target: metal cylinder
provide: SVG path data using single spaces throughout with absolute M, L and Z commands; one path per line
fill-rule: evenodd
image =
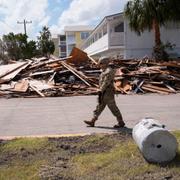
M 178 144 L 176 139 L 166 128 L 165 130 L 165 126 L 161 124 L 152 118 L 143 118 L 138 124 L 137 123 L 133 129 L 133 138 L 137 144 L 145 159 L 150 162 L 159 163 L 169 162 L 169 161 L 173 160 L 176 155 L 178 147 Z

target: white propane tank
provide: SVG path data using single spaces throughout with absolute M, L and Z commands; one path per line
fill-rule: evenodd
M 173 160 L 176 155 L 178 147 L 178 144 L 176 139 L 167 129 L 166 130 L 164 125 L 162 125 L 152 118 L 143 118 L 138 124 L 137 123 L 133 129 L 133 138 L 137 144 L 145 159 L 150 162 L 157 163 L 161 163 L 168 162 L 172 160 Z

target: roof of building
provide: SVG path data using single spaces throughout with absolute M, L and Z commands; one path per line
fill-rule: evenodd
M 91 33 L 92 34 L 102 23 L 108 19 L 114 18 L 114 17 L 118 16 L 123 15 L 123 12 L 119 13 L 118 13 L 110 15 L 104 17 L 99 24 L 95 27 Z
M 64 29 L 65 32 L 70 31 L 92 31 L 94 28 L 90 26 L 84 25 L 77 25 L 75 26 L 65 26 Z
M 121 12 L 119 13 L 118 13 L 110 15 L 104 17 L 100 22 L 91 32 L 89 36 L 84 42 L 83 44 L 85 44 L 91 37 L 96 30 L 104 23 L 108 20 L 109 20 L 118 16 L 121 16 L 125 13 Z

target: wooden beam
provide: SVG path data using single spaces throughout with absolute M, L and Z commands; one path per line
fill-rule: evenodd
M 11 70 L 12 71 L 7 72 L 0 76 L 0 79 L 16 71 L 17 70 L 18 70 L 22 68 L 23 70 L 24 66 L 29 65 L 29 62 L 26 62 L 21 65 Z
M 42 97 L 45 97 L 45 95 L 38 90 L 38 89 L 30 84 L 29 85 L 31 89 L 32 89 L 38 94 Z
M 61 62 L 61 64 L 75 75 L 80 79 L 86 84 L 89 86 L 91 86 L 86 80 L 81 77 L 78 73 L 74 71 L 72 67 L 70 69 L 69 65 L 65 64 L 67 63 Z
M 157 90 L 162 91 L 169 93 L 173 93 L 171 92 L 173 91 L 166 88 L 155 86 L 148 84 L 144 84 L 143 87 L 145 87 Z
M 88 55 L 88 57 L 93 63 L 98 64 L 93 58 Z
M 145 90 L 156 93 L 167 94 L 165 95 L 170 94 L 168 92 L 160 91 L 156 89 L 152 89 L 144 86 L 140 87 L 144 90 Z

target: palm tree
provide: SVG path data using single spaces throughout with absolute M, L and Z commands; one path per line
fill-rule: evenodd
M 129 24 L 130 28 L 139 34 L 140 34 L 145 30 L 154 30 L 155 36 L 155 47 L 159 48 L 161 45 L 160 30 L 160 26 L 166 25 L 165 24 L 169 21 L 179 21 L 180 19 L 180 1 L 178 0 L 131 0 L 130 2 L 129 0 L 125 7 L 125 15 L 129 20 Z

